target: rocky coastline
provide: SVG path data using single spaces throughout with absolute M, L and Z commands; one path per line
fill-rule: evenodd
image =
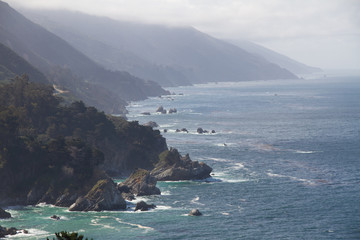
M 97 111 L 94 107 L 88 107 L 82 102 L 75 102 L 68 106 L 62 106 L 59 99 L 53 95 L 53 89 L 47 86 L 30 82 L 27 76 L 18 77 L 10 84 L 0 86 L 0 113 L 0 145 L 4 148 L 0 148 L 0 207 L 19 205 L 33 205 L 44 203 L 67 208 L 71 211 L 86 211 L 123 210 L 127 209 L 127 201 L 132 200 L 138 196 L 155 195 L 160 195 L 161 191 L 156 186 L 157 181 L 199 180 L 210 177 L 212 169 L 204 163 L 191 160 L 188 154 L 183 156 L 174 148 L 168 149 L 165 138 L 150 126 L 143 126 L 135 121 L 131 122 L 119 117 L 109 116 Z M 130 176 L 123 182 L 116 185 L 111 176 Z M 135 208 L 144 211 L 156 207 L 151 204 L 143 203 Z M 2 232 L 7 235 L 14 233 L 18 230 L 2 228 Z M 0 211 L 1 217 L 10 217 L 6 211 Z M 35 111 L 32 106 L 40 106 Z M 19 99 L 19 94 L 24 97 Z

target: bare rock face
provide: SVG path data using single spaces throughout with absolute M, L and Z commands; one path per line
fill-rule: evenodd
M 118 188 L 121 192 L 125 192 L 127 191 L 137 196 L 156 195 L 157 195 L 161 194 L 160 189 L 156 187 L 157 179 L 150 175 L 149 171 L 142 169 L 137 169 L 122 183 L 118 184 Z
M 1 208 L 0 209 L 0 219 L 2 219 L 11 218 L 11 214 L 7 212 Z
M 155 111 L 157 112 L 161 112 L 159 113 L 166 114 L 167 113 L 166 109 L 163 108 L 163 106 L 161 106 Z
M 77 199 L 75 203 L 70 206 L 69 211 L 92 211 L 113 210 L 126 209 L 126 203 L 121 194 L 116 187 L 116 184 L 110 179 L 103 179 L 98 181 L 92 189 L 84 196 Z
M 159 181 L 168 181 L 191 180 L 199 180 L 204 179 L 209 177 L 212 170 L 212 168 L 202 162 L 192 161 L 187 153 L 183 158 L 175 148 L 171 148 L 170 150 L 167 150 L 160 154 L 159 158 L 160 158 L 159 162 L 155 166 L 155 168 L 151 171 L 151 175 Z

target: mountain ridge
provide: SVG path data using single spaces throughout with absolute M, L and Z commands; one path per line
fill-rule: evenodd
M 105 17 L 93 16 L 79 12 L 61 11 L 21 11 L 31 19 L 56 34 L 62 37 L 85 54 L 104 66 L 108 68 L 120 70 L 125 69 L 135 75 L 140 74 L 136 64 L 143 65 L 136 60 L 140 59 L 147 64 L 146 66 L 153 69 L 158 68 L 167 69 L 169 76 L 164 79 L 154 79 L 153 74 L 149 74 L 149 79 L 156 81 L 163 86 L 172 86 L 211 82 L 256 80 L 277 79 L 289 79 L 298 77 L 289 71 L 252 54 L 230 43 L 214 38 L 191 27 L 171 27 L 118 21 Z M 110 48 L 118 50 L 123 57 L 122 62 L 115 61 L 118 55 L 103 55 L 104 48 Z M 177 81 L 168 80 L 176 76 Z M 150 71 L 143 70 L 143 75 Z M 135 58 L 129 60 L 131 56 Z M 183 82 L 185 77 L 187 81 Z
M 39 25 L 32 22 L 12 8 L 7 3 L 0 1 L 0 42 L 7 46 L 34 66 L 47 75 L 49 81 L 55 81 L 53 73 L 55 70 L 57 82 L 65 83 L 74 94 L 82 98 L 91 100 L 91 104 L 110 113 L 125 113 L 125 101 L 138 100 L 142 100 L 150 96 L 156 96 L 169 93 L 154 82 L 148 81 L 135 77 L 124 71 L 110 71 L 105 69 L 74 48 L 64 40 L 58 36 L 48 31 Z M 118 107 L 113 108 L 113 102 L 117 102 Z M 89 86 L 94 90 L 88 91 Z M 101 96 L 99 92 L 105 92 Z M 96 92 L 96 88 L 101 90 Z

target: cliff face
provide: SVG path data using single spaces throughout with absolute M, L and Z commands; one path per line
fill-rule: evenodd
M 103 170 L 111 170 L 117 174 L 129 172 L 136 167 L 151 168 L 158 160 L 158 154 L 166 148 L 165 140 L 158 131 L 154 131 L 149 127 L 144 127 L 135 122 L 128 122 L 122 118 L 110 117 L 92 107 L 87 107 L 81 102 L 75 102 L 71 105 L 66 107 L 60 105 L 60 100 L 54 95 L 51 87 L 31 82 L 25 77 L 15 79 L 12 83 L 0 85 L 0 147 L 0 205 L 15 204 L 35 204 L 39 202 L 44 202 L 62 206 L 70 206 L 80 197 L 88 195 L 90 203 L 89 208 L 99 209 L 107 205 L 100 204 L 101 199 L 113 194 L 114 201 L 110 201 L 110 205 L 118 206 L 120 199 L 116 197 L 116 190 L 112 189 L 110 183 L 104 185 L 104 188 L 100 188 L 103 197 L 90 193 L 94 185 L 100 180 L 107 179 L 112 181 Z M 99 208 L 92 206 L 98 204 Z

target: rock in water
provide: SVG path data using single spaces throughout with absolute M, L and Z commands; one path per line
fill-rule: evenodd
M 56 215 L 51 215 L 53 216 L 49 217 L 55 220 L 60 220 L 60 217 Z
M 198 129 L 197 127 L 197 133 L 201 134 L 205 132 L 204 131 L 200 126 Z
M 111 179 L 103 179 L 98 181 L 94 187 L 88 192 L 86 196 L 78 198 L 75 203 L 70 206 L 69 211 L 94 211 L 111 210 L 126 209 L 126 203 L 116 185 Z
M 155 168 L 151 171 L 151 175 L 155 177 L 159 181 L 168 181 L 191 180 L 197 180 L 204 179 L 209 177 L 212 170 L 212 168 L 202 162 L 192 161 L 187 153 L 183 158 L 175 148 L 171 148 L 170 150 L 167 150 L 160 154 L 159 158 L 160 158 L 159 162 L 155 166 Z
M 11 218 L 11 214 L 7 212 L 1 208 L 0 209 L 0 219 L 2 219 Z
M 161 106 L 155 111 L 157 112 L 161 112 L 159 113 L 166 114 L 167 113 L 166 109 L 163 108 L 163 106 Z
M 168 113 L 170 114 L 175 113 L 177 113 L 177 109 L 175 108 L 171 108 L 173 109 L 170 109 Z
M 122 183 L 118 184 L 118 189 L 122 189 L 126 186 L 132 194 L 139 196 L 153 195 L 157 195 L 161 194 L 160 190 L 156 187 L 157 179 L 150 175 L 149 171 L 142 169 L 137 169 Z
M 156 207 L 154 204 L 150 204 L 150 205 L 143 201 L 141 201 L 137 203 L 134 211 L 140 210 L 141 211 L 149 211 L 147 210 L 152 209 Z
M 13 235 L 17 234 L 18 229 L 14 228 L 15 227 L 8 228 L 0 226 L 0 238 L 4 238 L 7 235 Z
M 189 212 L 189 216 L 200 216 L 203 214 L 197 209 L 193 209 Z

